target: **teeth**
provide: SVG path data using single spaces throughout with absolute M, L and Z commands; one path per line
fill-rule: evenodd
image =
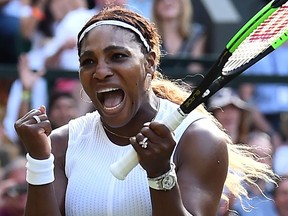
M 104 107 L 105 109 L 110 111 L 115 109 L 119 107 L 122 103 L 121 101 L 121 103 L 114 107 L 108 108 L 109 107 Z
M 102 93 L 107 92 L 118 90 L 118 88 L 109 88 L 105 89 L 98 91 L 98 93 Z

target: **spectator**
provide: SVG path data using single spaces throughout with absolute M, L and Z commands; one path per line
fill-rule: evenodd
M 17 80 L 12 86 L 11 92 L 9 96 L 9 100 L 7 108 L 7 113 L 4 120 L 5 124 L 5 128 L 8 133 L 14 142 L 18 143 L 19 141 L 15 135 L 14 125 L 13 121 L 22 116 L 29 110 L 32 108 L 38 108 L 42 105 L 47 106 L 49 105 L 48 109 L 48 113 L 51 121 L 51 125 L 55 128 L 63 125 L 68 123 L 68 121 L 78 116 L 78 109 L 77 102 L 70 93 L 64 92 L 53 92 L 56 90 L 52 88 L 52 92 L 49 101 L 48 100 L 49 91 L 43 78 L 41 78 L 43 72 L 32 72 L 27 66 L 27 59 L 25 55 L 20 58 L 19 68 L 19 72 L 20 80 Z M 45 91 L 41 88 L 40 88 L 43 84 Z M 32 95 L 32 88 L 34 93 Z M 25 150 L 23 148 L 22 152 Z
M 281 120 L 280 125 L 281 131 L 283 135 L 283 139 L 284 139 L 283 143 L 277 147 L 274 153 L 273 158 L 273 166 L 275 173 L 281 176 L 288 176 L 288 113 L 284 114 L 284 112 L 281 116 Z
M 51 125 L 53 129 L 57 128 L 66 124 L 72 119 L 76 118 L 78 114 L 77 105 L 77 103 L 75 99 L 71 94 L 64 92 L 53 92 L 51 95 L 49 102 L 48 114 Z
M 20 21 L 21 11 L 20 13 L 22 6 L 21 1 L 19 0 L 3 0 L 1 1 L 0 2 L 0 30 L 1 28 L 0 35 L 0 62 L 3 63 L 16 63 L 17 61 L 18 56 L 20 52 L 21 42 L 20 37 L 21 39 L 20 26 Z
M 27 1 L 22 1 L 23 5 L 25 8 L 26 14 L 22 17 L 21 18 L 21 26 L 20 24 L 21 33 L 22 37 L 28 40 L 30 40 L 34 32 L 37 28 L 39 23 L 46 19 L 46 15 L 44 12 L 47 2 L 47 0 L 25 0 Z
M 47 68 L 59 68 L 73 71 L 77 72 L 79 67 L 77 52 L 76 47 L 76 42 L 77 34 L 86 21 L 106 5 L 111 3 L 116 4 L 123 4 L 127 1 L 120 0 L 116 1 L 110 0 L 111 1 L 103 0 L 95 0 L 95 8 L 91 9 L 88 8 L 87 0 L 70 0 L 69 2 L 71 9 L 59 23 L 56 28 L 54 37 L 45 47 L 44 51 L 46 58 L 46 64 Z
M 255 186 L 248 183 L 246 187 L 247 187 L 248 195 L 249 198 L 243 197 L 242 204 L 237 198 L 233 205 L 232 209 L 237 212 L 242 216 L 247 216 L 251 215 L 256 216 L 278 216 L 275 214 L 274 203 L 272 199 L 272 192 L 274 185 L 269 184 L 264 181 L 259 179 L 254 179 L 257 183 L 258 187 Z M 272 167 L 272 162 L 273 146 L 271 142 L 269 135 L 262 132 L 253 132 L 249 134 L 248 145 L 253 148 L 253 153 L 257 159 L 259 161 L 265 164 L 270 167 Z
M 28 0 L 24 1 L 18 0 L 4 0 L 0 2 L 0 26 L 2 30 L 0 34 L 0 45 L 1 50 L 0 57 L 0 62 L 9 63 L 17 63 L 19 55 L 29 47 L 29 41 L 32 34 L 37 27 L 39 23 L 46 17 L 43 11 L 46 4 L 46 0 L 34 0 L 36 1 Z
M 277 216 L 287 216 L 288 214 L 288 175 L 284 175 L 286 176 L 282 176 L 280 180 L 278 182 L 278 187 L 275 187 L 274 191 L 273 196 L 275 203 L 275 207 L 277 212 Z
M 19 155 L 20 151 L 20 150 L 19 146 L 14 144 L 7 136 L 4 129 L 1 118 L 0 120 L 0 180 L 1 178 L 1 168 L 7 165 L 10 161 L 14 159 Z
M 287 83 L 255 83 L 257 84 L 245 83 L 240 88 L 240 94 L 243 99 L 257 108 L 265 117 L 272 127 L 270 134 L 276 133 L 280 134 L 280 117 L 282 113 L 286 113 L 288 109 L 288 87 Z M 288 63 L 287 59 L 288 47 L 288 43 L 286 43 L 254 65 L 245 72 L 244 75 L 262 75 L 275 76 L 288 75 Z M 274 148 L 278 147 L 281 142 L 276 143 Z
M 245 143 L 247 140 L 247 136 L 251 127 L 251 121 L 250 114 L 251 116 L 250 108 L 247 103 L 240 99 L 236 92 L 231 88 L 226 87 L 221 89 L 213 96 L 209 99 L 208 104 L 208 109 L 222 125 L 227 131 L 234 143 Z
M 7 105 L 6 114 L 3 122 L 6 134 L 13 143 L 18 143 L 19 141 L 14 129 L 14 123 L 16 119 L 23 115 L 28 110 L 32 108 L 38 108 L 42 105 L 47 106 L 48 104 L 48 89 L 46 81 L 41 77 L 44 73 L 44 71 L 33 72 L 29 67 L 27 57 L 26 55 L 22 55 L 19 59 L 18 68 L 19 79 L 18 79 L 13 83 L 10 91 L 8 100 Z
M 46 44 L 43 51 L 45 56 L 46 62 L 46 68 L 59 68 L 67 70 L 77 71 L 79 66 L 77 63 L 77 53 L 75 49 L 76 47 L 76 39 L 77 33 L 81 27 L 96 11 L 89 9 L 85 0 L 72 0 L 68 2 L 70 3 L 71 9 L 58 24 L 55 30 L 55 34 L 51 41 Z
M 152 6 L 154 1 L 152 0 L 127 0 L 127 8 L 132 10 L 140 14 L 146 18 L 150 20 L 151 20 L 152 14 Z
M 235 90 L 229 87 L 225 87 L 216 92 L 209 100 L 207 104 L 208 108 L 223 126 L 231 137 L 234 142 L 239 143 L 246 143 L 248 134 L 254 130 L 258 130 L 269 134 L 271 127 L 259 111 L 249 104 L 242 100 Z
M 162 38 L 162 49 L 165 55 L 170 56 L 174 56 L 191 57 L 196 58 L 202 56 L 205 52 L 205 46 L 206 40 L 205 31 L 202 25 L 198 23 L 193 22 L 193 11 L 194 9 L 190 0 L 155 0 L 153 3 L 152 14 L 154 23 L 155 23 L 159 33 Z M 199 64 L 194 63 L 189 66 L 189 71 L 194 73 L 201 72 L 202 68 Z
M 44 8 L 45 18 L 38 23 L 37 27 L 31 30 L 29 35 L 29 39 L 31 44 L 30 48 L 28 52 L 28 59 L 29 67 L 34 70 L 40 70 L 45 68 L 45 56 L 43 51 L 43 47 L 54 37 L 57 26 L 68 12 L 72 9 L 68 1 L 69 0 L 48 0 Z
M 32 108 L 39 108 L 41 105 L 48 106 L 48 85 L 46 81 L 42 76 L 44 75 L 44 63 L 42 51 L 44 44 L 52 38 L 54 34 L 54 27 L 63 17 L 67 10 L 67 4 L 66 0 L 50 0 L 48 1 L 43 1 L 45 14 L 45 19 L 41 20 L 37 26 L 33 21 L 34 29 L 32 26 L 28 27 L 29 31 L 26 32 L 26 37 L 31 41 L 31 49 L 26 53 L 21 55 L 18 60 L 18 79 L 13 82 L 9 93 L 5 118 L 3 122 L 6 134 L 13 143 L 17 143 L 18 142 L 13 125 L 16 119 Z M 27 17 L 27 26 L 29 24 L 28 20 L 33 18 Z M 27 6 L 29 10 L 29 7 L 32 11 L 31 7 Z M 35 73 L 31 70 L 35 70 Z
M 25 208 L 27 198 L 27 194 L 26 171 L 26 159 L 20 156 L 20 157 L 14 160 L 9 164 L 5 167 L 5 171 L 4 178 L 0 183 L 0 196 L 1 194 L 0 201 L 0 216 L 23 216 Z

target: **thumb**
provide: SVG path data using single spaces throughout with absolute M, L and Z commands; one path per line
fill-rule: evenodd
M 40 110 L 42 114 L 46 114 L 46 107 L 43 105 L 42 104 L 39 108 L 39 110 Z

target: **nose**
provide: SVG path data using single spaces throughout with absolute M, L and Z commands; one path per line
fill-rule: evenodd
M 101 61 L 100 63 L 99 61 L 95 69 L 93 76 L 94 79 L 97 79 L 102 80 L 113 75 L 113 73 L 110 68 L 105 61 Z

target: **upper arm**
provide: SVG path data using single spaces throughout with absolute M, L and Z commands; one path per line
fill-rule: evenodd
M 62 215 L 64 215 L 65 209 L 65 197 L 67 185 L 67 178 L 65 174 L 65 160 L 66 152 L 68 144 L 68 127 L 67 125 L 53 131 L 51 135 L 51 138 L 52 152 L 54 155 L 55 159 L 54 164 L 54 168 L 55 180 L 53 186 L 54 186 L 55 194 L 57 198 L 58 205 L 61 211 Z
M 181 138 L 175 152 L 174 160 L 177 166 L 177 173 L 178 181 L 184 205 L 187 210 L 195 215 L 215 215 L 218 207 L 227 173 L 228 167 L 228 158 L 227 147 L 223 133 L 220 129 L 208 119 L 202 119 L 190 125 Z

